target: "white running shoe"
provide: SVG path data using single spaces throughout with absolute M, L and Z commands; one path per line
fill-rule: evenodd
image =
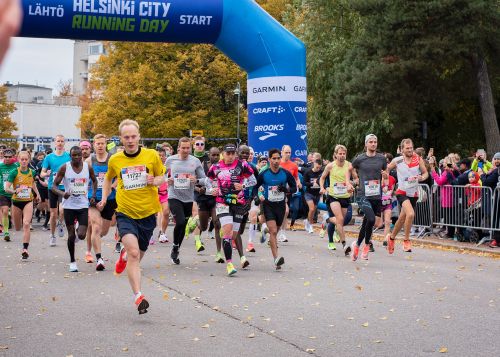
M 51 235 L 49 243 L 49 246 L 53 247 L 56 246 L 56 239 L 55 235 Z
M 159 243 L 168 243 L 169 241 L 167 235 L 163 232 L 161 232 L 158 239 Z
M 96 265 L 96 269 L 97 271 L 101 271 L 105 270 L 104 262 L 102 258 L 99 258 Z
M 304 219 L 303 223 L 305 231 L 309 231 L 309 225 L 310 227 L 308 219 Z
M 288 242 L 288 240 L 283 230 L 280 230 L 279 235 L 278 233 L 278 238 L 279 242 Z
M 313 226 L 309 224 L 308 228 L 308 232 L 309 234 L 313 234 L 314 232 Z
M 78 268 L 76 262 L 71 262 L 69 265 L 69 271 L 72 272 L 78 272 Z

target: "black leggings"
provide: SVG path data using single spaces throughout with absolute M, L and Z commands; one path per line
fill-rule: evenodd
M 171 213 L 174 218 L 175 222 L 174 232 L 174 246 L 180 247 L 184 238 L 187 222 L 192 213 L 193 202 L 183 202 L 177 199 L 168 199 L 168 202 Z
M 367 246 L 370 242 L 372 235 L 376 217 L 381 215 L 381 200 L 372 200 L 365 197 L 358 197 L 358 203 L 359 207 L 363 212 L 364 216 L 361 227 L 358 237 L 357 244 L 360 247 L 364 240 Z

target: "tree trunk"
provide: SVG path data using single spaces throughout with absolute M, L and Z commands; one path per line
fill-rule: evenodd
M 488 72 L 487 65 L 484 57 L 477 55 L 473 55 L 473 61 L 474 67 L 476 72 L 479 98 L 485 134 L 487 151 L 490 158 L 497 152 L 500 152 L 500 133 L 494 106 L 493 97 Z

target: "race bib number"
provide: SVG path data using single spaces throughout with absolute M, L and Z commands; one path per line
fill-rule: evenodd
M 268 200 L 271 202 L 280 202 L 284 200 L 285 199 L 285 195 L 284 192 L 280 192 L 278 189 L 278 186 L 270 186 L 268 189 Z
M 419 183 L 418 180 L 418 176 L 411 176 L 413 177 L 408 177 L 405 181 L 406 185 L 405 185 L 407 189 L 413 189 L 417 187 Z
M 16 197 L 19 199 L 30 199 L 31 197 L 31 187 L 25 186 L 23 185 L 19 187 L 21 190 L 17 192 Z
M 191 186 L 191 182 L 189 176 L 189 174 L 185 174 L 179 173 L 174 176 L 174 188 L 176 189 L 185 190 L 190 188 Z
M 320 186 L 318 184 L 318 179 L 316 178 L 312 179 L 311 180 L 312 188 L 319 188 Z
M 370 181 L 365 181 L 365 186 L 364 184 L 365 192 L 365 196 L 369 197 L 372 196 L 376 196 L 380 195 L 380 181 L 378 180 L 368 180 Z
M 216 208 L 216 215 L 229 214 L 229 206 L 224 204 L 217 203 Z
M 133 190 L 143 188 L 147 186 L 147 174 L 145 165 L 138 165 L 140 166 L 135 166 L 124 168 L 122 170 L 122 177 L 123 185 L 125 190 Z
M 344 183 L 334 183 L 333 186 L 333 191 L 334 195 L 345 195 L 348 193 L 347 189 L 347 185 Z
M 87 195 L 88 189 L 88 180 L 85 178 L 75 178 L 70 180 L 70 186 L 69 184 L 70 192 L 73 195 Z
M 98 176 L 97 177 L 97 187 L 98 189 L 102 189 L 104 181 L 105 175 L 105 173 L 103 172 L 99 172 Z

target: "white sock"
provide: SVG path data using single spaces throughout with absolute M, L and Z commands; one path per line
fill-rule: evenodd
M 256 225 L 254 224 L 250 224 L 249 227 L 249 235 L 248 242 L 251 243 L 252 243 L 255 238 L 256 230 Z
M 134 302 L 143 294 L 139 291 L 138 293 L 134 294 Z

